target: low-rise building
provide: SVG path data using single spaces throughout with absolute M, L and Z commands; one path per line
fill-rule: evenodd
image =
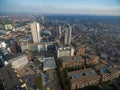
M 26 49 L 27 49 L 33 52 L 38 52 L 38 49 L 37 44 L 31 43 L 21 43 L 20 46 L 23 53 Z
M 69 57 L 65 56 L 67 57 L 62 57 L 61 56 L 60 61 L 62 68 L 68 68 L 77 66 L 81 66 L 84 65 L 84 61 L 86 61 L 80 56 L 75 56 Z
M 118 78 L 120 74 L 120 70 L 119 69 L 114 67 L 115 66 L 110 65 L 108 66 L 96 66 L 95 69 L 97 71 L 101 78 L 100 79 L 100 83 L 106 81 L 114 79 L 114 78 Z
M 12 66 L 12 68 L 17 69 L 21 68 L 27 64 L 28 64 L 28 59 L 26 55 L 24 54 L 22 55 L 20 55 L 13 58 L 9 60 L 8 59 L 8 64 L 9 62 Z
M 75 54 L 78 55 L 84 55 L 85 53 L 85 48 L 83 47 L 78 47 L 80 48 L 76 48 Z
M 93 64 L 97 64 L 99 60 L 99 57 L 94 54 L 91 54 L 87 56 L 89 57 L 85 59 L 85 64 L 88 65 Z
M 67 68 L 79 66 L 83 66 L 87 65 L 85 66 L 90 65 L 94 65 L 98 63 L 98 61 L 99 57 L 94 55 L 92 56 L 90 55 L 87 59 L 83 59 L 81 56 L 75 55 L 77 56 L 65 56 L 60 58 L 60 63 L 62 68 Z
M 48 69 L 53 69 L 57 68 L 54 58 L 55 57 L 49 57 L 45 58 L 45 61 L 43 63 L 43 71 L 50 70 Z
M 70 82 L 71 90 L 77 90 L 75 89 L 86 87 L 84 86 L 94 85 L 98 84 L 99 80 L 99 75 L 91 68 L 87 69 L 85 69 L 76 71 L 68 72 L 68 82 Z
M 76 71 L 68 72 L 67 75 L 67 79 L 71 87 L 71 90 L 74 90 L 88 86 L 95 85 L 97 85 L 101 83 L 109 80 L 113 80 L 114 78 L 118 78 L 120 76 L 120 72 L 119 68 L 115 67 L 111 65 L 103 65 L 101 66 L 97 66 L 93 68 L 90 68 Z

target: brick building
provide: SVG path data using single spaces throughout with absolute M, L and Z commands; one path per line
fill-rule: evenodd
M 80 56 L 78 56 L 68 57 L 67 56 L 65 57 L 60 58 L 60 63 L 63 69 L 64 68 L 68 68 L 77 66 L 81 66 L 84 65 L 84 59 Z
M 68 75 L 68 82 L 70 82 L 71 90 L 75 90 L 79 88 L 82 88 L 86 86 L 98 84 L 100 76 L 91 68 L 87 69 L 77 71 L 69 72 Z
M 71 90 L 75 90 L 79 88 L 81 88 L 92 85 L 96 85 L 106 81 L 111 80 L 115 78 L 118 78 L 120 76 L 120 72 L 119 68 L 117 68 L 111 65 L 104 65 L 100 66 L 96 66 L 95 68 L 90 68 L 76 71 L 68 72 L 67 75 L 67 79 L 71 87 Z
M 111 80 L 115 78 L 118 78 L 120 74 L 120 70 L 119 69 L 114 67 L 115 66 L 97 66 L 96 65 L 95 70 L 99 75 L 100 77 L 100 83 L 106 81 Z
M 98 63 L 99 57 L 94 55 L 90 56 L 88 57 L 90 58 L 84 59 L 80 56 L 75 55 L 77 56 L 67 57 L 69 56 L 61 57 L 60 59 L 60 63 L 62 68 L 68 68 L 77 66 L 81 66 L 94 64 Z
M 87 65 L 91 64 L 95 64 L 98 63 L 99 59 L 99 57 L 94 54 L 91 54 L 87 56 L 89 57 L 85 59 L 85 64 Z
M 83 47 L 78 47 L 80 48 L 76 48 L 75 53 L 77 55 L 84 55 L 85 53 L 85 48 Z

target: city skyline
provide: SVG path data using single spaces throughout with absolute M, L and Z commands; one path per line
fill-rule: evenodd
M 49 14 L 78 14 L 95 15 L 113 15 L 113 16 L 115 15 L 120 16 L 120 1 L 118 0 L 26 0 L 22 1 L 14 0 L 10 1 L 12 0 L 1 0 L 0 3 L 0 13 L 32 13 Z

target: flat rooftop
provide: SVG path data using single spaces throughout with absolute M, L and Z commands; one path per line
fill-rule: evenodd
M 64 56 L 66 57 L 61 57 L 63 63 L 64 61 L 64 63 L 66 62 L 73 61 L 77 61 L 82 60 L 84 59 L 80 56 L 74 56 L 70 57 Z
M 46 59 L 43 63 L 43 68 L 44 70 L 57 68 L 54 58 L 55 57 L 49 57 L 51 58 L 46 58 Z
M 11 63 L 17 59 L 24 57 L 28 57 L 24 54 L 23 53 L 19 54 L 18 55 L 13 57 L 14 58 L 9 59 L 8 62 Z
M 71 81 L 74 82 L 82 80 L 84 81 L 85 80 L 85 81 L 90 78 L 92 77 L 92 78 L 96 77 L 94 78 L 98 77 L 98 74 L 91 68 L 89 69 L 80 70 L 71 72 L 68 73 L 68 77 L 71 78 Z M 85 79 L 85 78 L 86 78 L 87 79 Z
M 104 65 L 100 66 L 97 66 L 96 65 L 95 70 L 99 71 L 100 74 L 111 73 L 116 73 L 114 72 L 119 71 L 119 69 L 111 65 Z

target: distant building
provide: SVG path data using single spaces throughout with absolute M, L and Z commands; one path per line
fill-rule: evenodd
M 23 65 L 24 67 L 27 63 L 28 65 L 28 59 L 26 55 L 25 54 L 17 56 L 12 59 L 8 60 L 8 64 L 9 62 L 12 66 L 12 68 L 16 69 L 23 68 Z
M 31 43 L 21 43 L 20 45 L 22 52 L 23 52 L 28 49 L 29 50 L 32 52 L 38 52 L 38 48 L 37 44 Z
M 83 47 L 78 47 L 80 48 L 76 48 L 75 53 L 77 55 L 84 55 L 85 53 L 85 48 Z
M 16 54 L 17 53 L 16 48 L 16 46 L 14 44 L 9 47 L 10 48 L 10 52 L 13 54 Z
M 42 24 L 46 23 L 45 22 L 45 17 L 43 15 L 41 18 Z
M 64 44 L 69 45 L 71 44 L 71 36 L 72 30 L 71 26 L 67 25 L 64 29 L 65 34 L 64 32 L 65 35 L 64 36 Z
M 5 56 L 5 55 L 9 54 L 7 50 L 5 49 L 7 48 L 1 47 L 0 49 L 0 53 Z
M 63 33 L 62 32 L 62 28 L 63 27 L 59 26 L 59 34 Z
M 21 43 L 20 45 L 22 52 L 23 52 L 28 49 L 29 50 L 32 52 L 35 52 L 46 51 L 49 49 L 47 48 L 51 48 L 49 47 L 53 45 L 53 42 L 47 42 L 45 43 Z
M 6 48 L 6 45 L 8 45 L 4 42 L 0 42 L 0 49 L 1 47 Z
M 35 23 L 31 23 L 31 28 L 33 40 L 34 43 L 39 43 L 41 41 L 40 30 L 40 26 L 38 22 L 33 22 Z
M 5 30 L 12 30 L 13 28 L 14 27 L 10 24 L 5 24 L 7 25 L 3 25 L 5 26 Z
M 20 42 L 16 41 L 15 40 L 15 45 L 17 53 L 21 53 L 21 51 Z
M 85 60 L 85 65 L 97 64 L 99 60 L 99 57 L 94 54 L 92 54 L 88 55 L 88 56 Z
M 31 51 L 27 50 L 24 51 L 26 52 L 24 52 L 27 57 L 29 61 L 33 60 L 33 55 Z
M 0 66 L 1 68 L 4 64 L 2 63 L 4 62 L 3 59 L 2 55 L 0 53 Z
M 46 43 L 40 43 L 42 44 L 38 44 L 38 52 L 43 51 L 47 51 L 48 44 Z

